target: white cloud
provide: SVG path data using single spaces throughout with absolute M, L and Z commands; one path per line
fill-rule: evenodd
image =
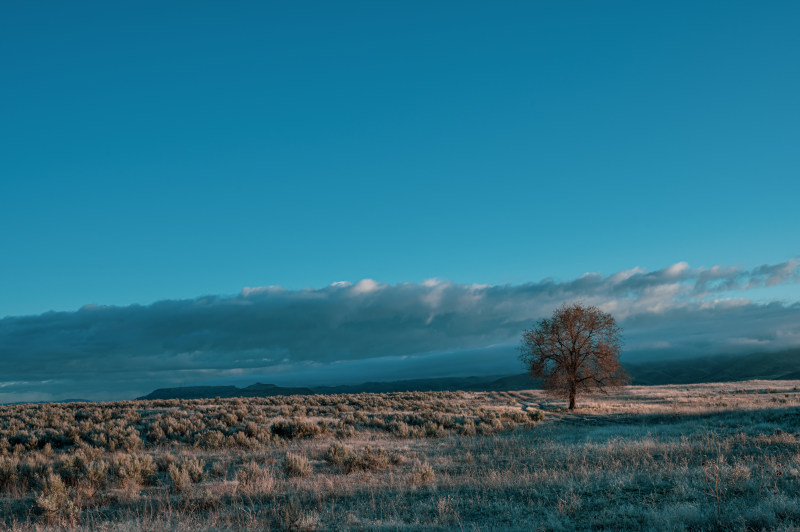
M 638 267 L 633 267 L 635 268 L 620 271 L 608 277 L 608 282 L 612 284 L 618 284 L 623 282 L 627 280 L 636 275 L 645 273 L 645 269 Z
M 361 280 L 352 288 L 351 293 L 355 295 L 369 294 L 376 291 L 380 289 L 382 285 L 372 279 L 367 278 Z
M 243 287 L 240 293 L 241 296 L 246 298 L 247 297 L 260 295 L 264 294 L 285 292 L 284 288 L 278 285 L 269 285 L 271 286 L 251 287 Z
M 755 338 L 738 337 L 736 338 L 732 338 L 727 341 L 731 344 L 739 346 L 769 346 L 771 342 L 768 340 L 759 339 Z
M 683 273 L 689 271 L 689 264 L 684 261 L 676 263 L 669 267 L 665 271 L 666 275 L 673 277 L 678 277 Z

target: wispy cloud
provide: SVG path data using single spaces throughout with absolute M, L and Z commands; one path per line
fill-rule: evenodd
M 733 267 L 693 268 L 682 262 L 651 272 L 636 268 L 608 275 L 588 274 L 566 282 L 549 279 L 534 283 L 496 286 L 459 284 L 437 279 L 416 283 L 385 285 L 368 278 L 354 283 L 339 282 L 323 288 L 293 291 L 274 286 L 244 288 L 239 295 L 159 302 L 145 306 L 87 306 L 75 312 L 52 312 L 36 316 L 8 317 L 0 321 L 0 400 L 70 397 L 122 397 L 149 391 L 152 387 L 231 377 L 263 376 L 304 367 L 323 368 L 332 363 L 371 360 L 370 367 L 379 368 L 382 357 L 457 361 L 461 351 L 474 363 L 484 349 L 504 349 L 507 356 L 498 369 L 506 370 L 521 331 L 565 301 L 581 300 L 613 313 L 624 325 L 628 356 L 694 354 L 746 349 L 776 349 L 800 344 L 800 305 L 796 303 L 757 304 L 743 297 L 752 288 L 777 287 L 800 281 L 800 260 L 748 269 Z M 441 364 L 435 365 L 430 374 L 446 372 Z M 393 378 L 375 373 L 368 378 Z

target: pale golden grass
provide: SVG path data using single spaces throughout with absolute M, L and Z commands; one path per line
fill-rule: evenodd
M 121 452 L 83 426 L 92 444 L 61 445 L 70 432 L 59 433 L 59 420 L 73 411 L 57 405 L 8 410 L 2 422 L 8 444 L 0 444 L 0 514 L 7 529 L 174 530 L 448 530 L 797 530 L 800 526 L 800 381 L 753 381 L 737 383 L 682 386 L 630 387 L 608 396 L 580 397 L 575 411 L 539 391 L 393 394 L 305 398 L 97 404 L 86 406 L 78 417 L 114 431 L 128 449 Z M 7 435 L 25 419 L 29 436 L 38 438 L 34 448 L 23 449 Z M 401 415 L 408 415 L 408 431 L 395 425 Z M 463 428 L 474 425 L 475 435 Z M 131 427 L 140 435 L 136 444 Z

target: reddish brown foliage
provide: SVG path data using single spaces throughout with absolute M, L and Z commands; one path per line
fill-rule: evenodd
M 621 347 L 620 329 L 612 316 L 593 306 L 586 306 L 577 303 L 561 305 L 550 319 L 542 319 L 532 328 L 523 332 L 520 357 L 535 377 L 543 377 L 545 389 L 556 395 L 569 398 L 569 409 L 574 409 L 576 395 L 580 392 L 594 389 L 605 392 L 607 388 L 627 384 L 630 379 L 618 360 Z

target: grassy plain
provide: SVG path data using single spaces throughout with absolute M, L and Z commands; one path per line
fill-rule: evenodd
M 447 392 L 301 396 L 237 399 L 171 400 L 0 406 L 0 527 L 7 529 L 174 530 L 429 530 L 800 530 L 800 381 L 750 381 L 734 383 L 628 388 L 606 397 L 580 397 L 577 411 L 567 412 L 564 404 L 537 391 L 501 392 Z

